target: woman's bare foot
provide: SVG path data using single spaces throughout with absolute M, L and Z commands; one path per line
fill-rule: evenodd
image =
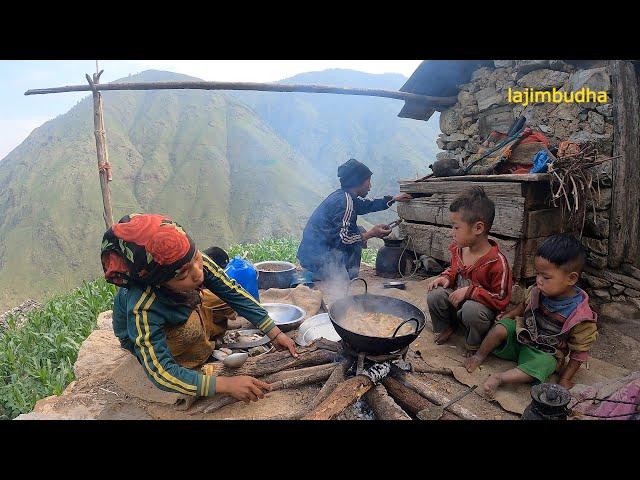
M 483 385 L 483 392 L 488 399 L 493 399 L 495 395 L 497 388 L 504 382 L 500 374 L 491 374 L 488 378 Z
M 467 358 L 463 361 L 463 365 L 470 374 L 483 362 L 484 358 L 479 355 L 477 351 L 474 354 L 472 351 L 472 355 Z
M 454 330 L 451 326 L 438 334 L 434 340 L 436 344 L 441 345 L 447 342 L 450 337 L 454 332 Z

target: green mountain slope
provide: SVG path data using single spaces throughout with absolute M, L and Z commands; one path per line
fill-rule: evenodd
M 151 92 L 106 92 L 104 98 L 108 150 L 115 171 L 111 189 L 115 219 L 132 211 L 166 212 L 185 225 L 200 245 L 226 244 L 238 239 L 250 241 L 299 231 L 308 213 L 321 199 L 321 193 L 331 188 L 319 180 L 308 182 L 308 173 L 314 169 L 305 158 L 298 154 L 248 108 L 224 93 L 189 91 Z M 96 277 L 101 272 L 98 257 L 100 241 L 104 228 L 95 154 L 91 100 L 85 99 L 67 113 L 41 126 L 0 164 L 0 303 L 6 306 L 26 296 L 42 297 Z M 134 80 L 147 81 L 158 77 L 152 72 Z M 180 76 L 163 74 L 162 78 L 169 80 Z
M 231 92 L 248 105 L 283 138 L 317 167 L 334 185 L 337 181 L 336 174 L 337 166 L 352 156 L 366 163 L 373 171 L 371 196 L 397 191 L 397 179 L 415 178 L 417 174 L 423 176 L 430 172 L 426 166 L 431 163 L 438 150 L 434 139 L 440 133 L 436 115 L 428 123 L 396 117 L 403 104 L 397 100 L 382 98 L 339 95 L 325 95 L 297 93 Z M 345 69 L 333 69 L 320 72 L 305 73 L 286 79 L 281 83 L 314 84 L 323 84 L 347 87 L 399 89 L 407 79 L 397 74 L 374 75 Z
M 385 99 L 322 95 L 184 91 L 104 92 L 104 102 L 108 149 L 115 180 L 110 184 L 115 218 L 134 211 L 168 212 L 192 233 L 197 243 L 204 247 L 285 235 L 299 236 L 308 216 L 323 197 L 337 186 L 336 166 L 352 155 L 369 164 L 374 172 L 374 193 L 397 191 L 397 179 L 426 173 L 426 167 L 436 149 L 431 124 L 396 118 L 402 102 Z M 28 297 L 39 299 L 72 288 L 101 274 L 98 253 L 104 227 L 95 153 L 91 100 L 88 96 L 68 112 L 39 127 L 0 163 L 0 311 Z M 327 83 L 361 86 L 368 81 L 384 88 L 398 88 L 405 80 L 399 76 L 376 76 L 345 71 L 327 71 L 303 75 L 286 80 L 297 83 Z M 165 81 L 193 78 L 169 72 L 148 71 L 120 81 Z

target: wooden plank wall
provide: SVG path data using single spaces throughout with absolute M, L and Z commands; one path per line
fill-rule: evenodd
M 413 182 L 400 182 L 400 191 L 414 194 L 414 199 L 407 203 L 397 205 L 398 215 L 405 220 L 399 228 L 403 236 L 411 237 L 413 244 L 408 245 L 419 254 L 427 254 L 439 260 L 449 262 L 450 258 L 448 248 L 452 240 L 449 206 L 454 197 L 469 186 L 481 186 L 496 205 L 496 214 L 489 238 L 497 243 L 512 267 L 515 280 L 532 277 L 535 273 L 533 261 L 537 248 L 548 236 L 568 230 L 559 208 L 550 208 L 548 183 L 545 178 L 530 182 L 498 181 L 494 178 L 490 181 L 465 181 L 459 177 L 454 180 L 439 179 L 435 181 Z

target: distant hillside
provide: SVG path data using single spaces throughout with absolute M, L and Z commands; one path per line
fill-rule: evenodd
M 397 191 L 396 179 L 425 173 L 436 149 L 434 128 L 428 123 L 396 118 L 402 102 L 375 98 L 356 98 L 332 95 L 184 91 L 104 92 L 105 117 L 110 160 L 114 166 L 114 181 L 110 184 L 115 218 L 133 211 L 167 212 L 189 229 L 200 246 L 219 245 L 283 235 L 298 235 L 316 204 L 337 185 L 336 166 L 352 155 L 372 166 L 374 193 Z M 91 100 L 87 97 L 66 113 L 40 126 L 0 163 L 0 311 L 27 297 L 42 298 L 52 293 L 70 289 L 101 274 L 98 253 L 104 227 L 96 163 Z M 325 83 L 397 89 L 405 80 L 399 75 L 369 75 L 356 72 L 331 70 L 300 75 L 285 81 L 300 83 Z M 193 78 L 170 72 L 148 71 L 119 81 L 167 81 Z

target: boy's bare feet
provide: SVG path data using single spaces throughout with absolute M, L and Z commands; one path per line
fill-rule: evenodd
M 493 399 L 495 395 L 497 389 L 503 382 L 502 376 L 499 374 L 491 374 L 488 378 L 483 385 L 483 392 L 486 397 L 490 399 Z
M 448 327 L 448 328 L 438 334 L 434 340 L 436 344 L 441 345 L 447 342 L 450 337 L 454 332 L 454 330 L 452 327 Z
M 480 356 L 477 351 L 464 360 L 463 365 L 470 374 L 484 361 L 484 357 Z

